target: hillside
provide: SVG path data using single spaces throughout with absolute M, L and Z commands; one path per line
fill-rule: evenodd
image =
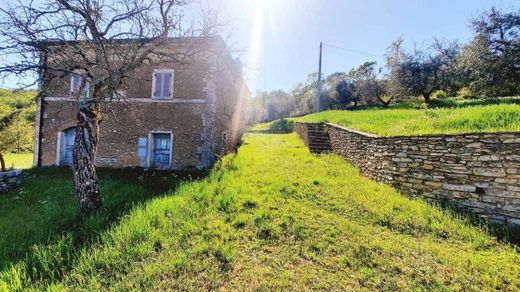
M 13 91 L 5 89 L 0 89 L 0 152 L 13 152 L 20 153 L 32 151 L 34 136 L 34 123 L 36 106 L 35 101 L 36 91 Z
M 183 184 L 177 191 L 165 196 L 144 200 L 126 215 L 114 220 L 110 228 L 96 230 L 105 216 L 94 217 L 75 228 L 71 225 L 66 232 L 35 243 L 26 257 L 15 256 L 14 267 L 3 266 L 0 276 L 0 288 L 14 289 L 31 287 L 40 290 L 47 287 L 53 290 L 132 290 L 165 289 L 282 290 L 322 289 L 353 290 L 520 290 L 520 254 L 511 246 L 497 241 L 483 229 L 472 226 L 461 217 L 431 206 L 420 200 L 412 200 L 400 195 L 393 189 L 361 177 L 356 169 L 336 155 L 312 155 L 295 134 L 279 135 L 248 134 L 237 155 L 225 157 L 205 180 Z M 34 202 L 43 201 L 49 206 L 36 209 L 27 219 L 26 225 L 36 229 L 40 218 L 57 206 L 70 210 L 72 201 L 67 199 L 58 204 L 50 194 L 27 193 L 23 190 L 3 196 L 1 205 L 8 210 L 22 198 L 31 195 Z M 128 193 L 134 195 L 118 196 L 119 200 L 140 194 L 111 182 L 110 176 L 103 179 L 105 196 Z M 71 192 L 71 183 L 47 179 L 47 186 L 66 197 Z M 79 244 L 85 230 L 100 234 L 94 242 Z M 15 239 L 2 243 L 2 251 L 15 249 L 17 243 Z M 28 185 L 40 181 L 38 171 L 26 177 Z M 51 228 L 60 221 L 51 221 L 41 228 Z M 0 218 L 10 213 L 0 212 Z
M 453 107 L 426 108 L 417 105 L 412 108 L 399 108 L 404 105 L 397 105 L 389 109 L 377 108 L 353 111 L 347 111 L 331 110 L 290 119 L 291 121 L 314 122 L 331 122 L 339 125 L 382 136 L 391 136 L 448 133 L 477 132 L 520 131 L 520 99 L 506 99 L 501 101 L 497 100 L 497 104 L 490 104 L 486 101 L 461 102 L 453 104 Z M 260 124 L 256 129 L 279 127 L 279 121 L 272 123 Z

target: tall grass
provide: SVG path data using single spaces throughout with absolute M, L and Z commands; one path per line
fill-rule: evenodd
M 108 229 L 99 231 L 98 239 L 90 244 L 75 247 L 69 234 L 49 243 L 34 244 L 29 257 L 14 261 L 0 273 L 0 289 L 99 290 L 301 290 L 305 289 L 350 290 L 520 290 L 520 256 L 511 245 L 498 242 L 483 229 L 470 225 L 464 218 L 421 201 L 405 198 L 391 188 L 363 178 L 356 169 L 337 156 L 332 154 L 317 156 L 311 155 L 296 135 L 256 135 L 247 136 L 237 155 L 225 157 L 204 180 L 184 184 L 170 195 L 149 200 L 137 206 Z
M 294 121 L 311 122 L 330 122 L 362 131 L 385 136 L 452 133 L 477 132 L 520 131 L 520 99 L 513 98 L 498 101 L 490 100 L 457 101 L 449 99 L 445 100 L 440 100 L 430 108 L 424 106 L 418 103 L 408 103 L 398 104 L 389 109 L 379 108 L 373 108 L 355 111 L 326 111 L 297 118 L 289 118 L 289 124 Z M 252 129 L 266 129 L 279 127 L 276 121 L 269 123 L 255 125 Z
M 449 133 L 476 132 L 520 131 L 520 105 L 502 105 L 477 106 L 449 109 L 442 108 L 438 109 L 375 109 L 356 111 L 327 111 L 302 117 L 294 120 L 306 122 L 330 122 L 367 132 L 385 136 Z

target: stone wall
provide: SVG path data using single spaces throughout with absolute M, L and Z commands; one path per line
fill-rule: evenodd
M 402 193 L 415 197 L 422 197 L 428 200 L 448 203 L 461 210 L 485 216 L 496 222 L 520 225 L 520 133 L 476 133 L 433 135 L 386 137 L 381 137 L 356 131 L 328 123 L 326 126 L 334 152 L 343 157 L 359 168 L 364 175 L 378 181 L 394 186 Z M 305 125 L 297 122 L 294 130 L 299 133 L 304 131 Z
M 9 170 L 11 171 L 0 172 L 0 193 L 2 193 L 14 188 L 15 188 L 21 184 L 22 174 L 22 170 Z
M 307 127 L 308 124 L 306 123 L 301 123 L 297 122 L 293 124 L 293 131 L 298 134 L 303 141 L 304 141 L 305 145 L 309 146 L 309 137 Z
M 195 103 L 191 104 L 164 102 L 139 103 L 115 102 L 108 105 L 108 109 L 100 126 L 100 140 L 96 160 L 97 166 L 110 167 L 136 167 L 143 166 L 138 155 L 139 138 L 147 138 L 150 132 L 163 131 L 173 133 L 173 155 L 172 168 L 178 169 L 190 166 L 197 166 L 201 161 L 200 153 L 201 149 L 202 117 L 205 103 Z M 55 165 L 57 152 L 58 133 L 76 125 L 76 103 L 72 101 L 46 101 L 42 131 L 41 160 L 41 166 Z

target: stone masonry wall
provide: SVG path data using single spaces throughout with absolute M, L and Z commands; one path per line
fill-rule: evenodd
M 293 131 L 298 134 L 305 144 L 306 145 L 308 146 L 309 142 L 307 127 L 306 128 L 307 124 L 303 123 L 301 123 L 296 122 L 293 126 Z
M 138 141 L 140 137 L 147 137 L 151 131 L 164 131 L 173 133 L 173 155 L 172 168 L 178 169 L 193 166 L 197 166 L 200 162 L 200 153 L 202 125 L 202 119 L 205 103 L 195 104 L 172 103 L 168 102 L 146 103 L 136 103 L 114 102 L 109 107 L 100 126 L 100 140 L 96 160 L 97 166 L 110 167 L 136 167 L 141 166 L 138 154 Z M 42 150 L 41 165 L 46 166 L 54 165 L 56 161 L 58 133 L 76 125 L 76 102 L 48 101 L 45 106 L 43 125 L 41 152 Z
M 216 154 L 221 155 L 230 151 L 240 138 L 240 128 L 231 122 L 241 108 L 239 101 L 247 97 L 236 89 L 243 87 L 241 67 L 239 67 L 221 38 L 211 38 L 195 39 L 187 38 L 173 40 L 166 48 L 172 52 L 190 52 L 189 62 L 166 62 L 159 60 L 144 63 L 129 74 L 120 87 L 121 91 L 126 98 L 122 100 L 115 100 L 108 104 L 100 128 L 100 141 L 95 164 L 105 167 L 147 167 L 146 147 L 147 139 L 152 132 L 164 132 L 173 134 L 172 168 L 177 169 L 196 166 L 201 167 L 208 167 L 214 162 Z M 58 139 L 62 132 L 76 126 L 77 103 L 70 95 L 70 75 L 61 73 L 54 78 L 46 78 L 47 96 L 38 102 L 35 148 L 35 165 L 48 166 L 56 164 Z M 152 99 L 152 87 L 153 73 L 155 69 L 175 69 L 172 99 L 168 100 Z M 219 115 L 220 111 L 218 103 L 227 101 L 224 113 Z M 43 76 L 53 76 L 53 72 L 45 71 Z M 222 147 L 225 141 L 230 147 Z M 236 125 L 243 122 L 236 120 Z M 52 52 L 48 57 L 53 58 Z
M 21 184 L 22 174 L 22 170 L 8 170 L 10 171 L 1 172 L 0 170 L 0 194 L 6 192 L 11 189 L 15 188 Z
M 359 168 L 364 175 L 378 181 L 394 186 L 403 193 L 415 197 L 422 197 L 428 200 L 448 203 L 461 210 L 485 216 L 496 222 L 520 225 L 520 133 L 478 133 L 385 137 L 367 134 L 331 124 L 326 125 L 334 152 L 343 157 Z M 304 124 L 296 123 L 295 132 L 303 132 Z

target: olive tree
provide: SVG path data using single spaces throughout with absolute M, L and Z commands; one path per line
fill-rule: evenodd
M 463 49 L 460 57 L 458 63 L 464 81 L 470 88 L 472 92 L 478 95 L 493 96 L 516 95 L 520 92 L 520 10 L 505 12 L 492 8 L 471 21 L 470 26 L 474 33 L 474 37 Z
M 440 89 L 444 89 L 450 87 L 456 73 L 455 66 L 455 61 L 459 53 L 459 45 L 455 42 L 447 42 L 434 39 L 432 45 L 426 49 L 418 49 L 417 47 L 411 52 L 406 52 L 403 48 L 403 39 L 398 39 L 391 44 L 387 51 L 387 66 L 389 70 L 389 75 L 388 84 L 389 90 L 395 94 L 407 96 L 422 96 L 425 102 L 430 102 L 432 93 Z

